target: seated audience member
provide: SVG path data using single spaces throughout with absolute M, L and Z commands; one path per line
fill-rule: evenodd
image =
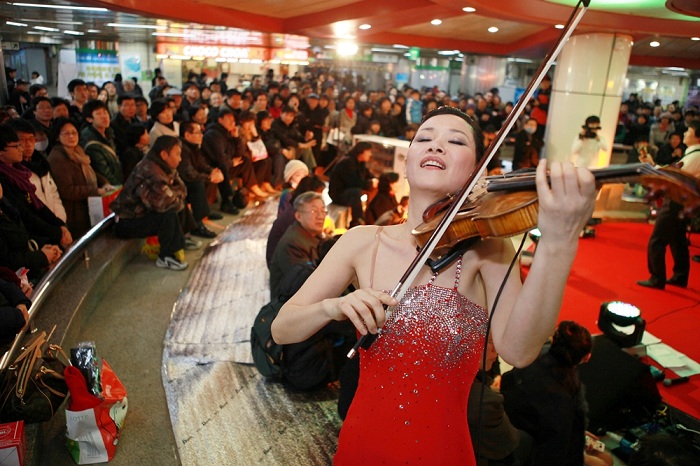
M 203 219 L 211 215 L 206 196 L 207 183 L 217 184 L 223 181 L 224 177 L 220 169 L 211 167 L 207 164 L 201 151 L 201 144 L 203 136 L 202 125 L 191 120 L 181 123 L 182 159 L 178 168 L 178 172 L 187 189 L 187 200 L 191 206 L 196 227 L 191 231 L 192 235 L 208 238 L 214 238 L 216 234 L 204 226 Z
M 518 464 L 514 454 L 520 443 L 520 433 L 511 423 L 504 409 L 504 397 L 492 388 L 493 380 L 489 374 L 498 357 L 493 344 L 492 338 L 490 338 L 485 359 L 481 359 L 482 365 L 474 380 L 469 394 L 467 412 L 470 435 L 479 466 L 514 465 Z
M 40 278 L 46 268 L 59 260 L 62 254 L 61 248 L 54 244 L 44 244 L 41 238 L 34 237 L 27 231 L 18 211 L 3 195 L 3 185 L 0 183 L 0 265 L 16 271 L 23 267 L 28 269 L 28 277 L 33 280 Z
M 288 105 L 283 108 L 280 118 L 273 121 L 271 126 L 271 130 L 277 140 L 279 140 L 282 147 L 286 149 L 293 149 L 295 158 L 304 162 L 311 171 L 315 169 L 316 163 L 312 150 L 316 143 L 312 133 L 308 131 L 303 136 L 295 124 L 295 119 L 298 112 L 294 107 Z
M 270 182 L 276 191 L 283 189 L 283 174 L 285 165 L 289 160 L 294 159 L 294 151 L 287 148 L 283 148 L 280 142 L 271 129 L 274 118 L 266 111 L 257 113 L 257 129 L 260 136 L 265 145 L 268 155 L 271 160 L 272 168 L 272 178 Z
M 153 125 L 150 131 L 150 143 L 152 147 L 157 139 L 162 135 L 168 135 L 176 138 L 179 137 L 179 123 L 174 118 L 174 113 L 167 99 L 157 99 L 151 103 L 149 114 L 153 123 Z
M 633 144 L 632 148 L 627 151 L 627 158 L 626 163 L 631 164 L 638 163 L 643 160 L 650 160 L 646 157 L 651 156 L 651 161 L 653 161 L 653 156 L 650 151 L 651 151 L 648 141 L 648 137 L 643 135 L 637 137 Z
M 257 131 L 255 115 L 251 112 L 241 113 L 239 121 L 240 126 L 239 131 L 239 135 L 244 153 L 245 157 L 249 158 L 252 162 L 257 182 L 257 189 L 261 190 L 264 194 L 276 194 L 279 192 L 274 189 L 270 182 L 272 181 L 272 161 L 262 140 Z
M 18 211 L 21 219 L 30 233 L 41 243 L 59 244 L 64 248 L 72 243 L 72 236 L 66 224 L 53 213 L 39 198 L 36 193 L 36 188 L 30 181 L 32 172 L 21 163 L 23 159 L 23 145 L 20 141 L 18 134 L 11 128 L 5 125 L 0 125 L 0 180 L 3 184 L 6 197 Z
M 302 161 L 294 159 L 296 160 L 289 160 L 284 167 L 284 187 L 280 199 L 278 209 L 278 216 L 282 214 L 288 206 L 292 211 L 291 201 L 290 203 L 291 196 L 300 181 L 305 177 L 309 175 L 309 169 Z
M 331 172 L 328 193 L 333 202 L 340 205 L 351 207 L 352 219 L 350 226 L 362 225 L 366 224 L 361 198 L 363 193 L 376 187 L 374 178 L 364 164 L 370 160 L 372 149 L 370 142 L 358 142 L 336 165 Z
M 384 213 L 376 220 L 374 224 L 383 226 L 400 224 L 406 221 L 409 198 L 408 196 L 402 196 L 396 207 L 390 211 Z
M 114 132 L 110 125 L 110 112 L 106 104 L 98 100 L 87 102 L 83 108 L 83 120 L 89 124 L 82 129 L 80 137 L 80 144 L 90 159 L 94 171 L 105 178 L 113 186 L 123 185 L 123 173 L 120 161 L 116 151 L 116 144 L 114 138 Z
M 180 178 L 177 171 L 181 158 L 181 143 L 179 139 L 164 134 L 158 138 L 142 161 L 138 164 L 126 182 L 122 191 L 110 207 L 118 217 L 115 228 L 116 235 L 122 238 L 141 238 L 157 235 L 160 245 L 160 252 L 156 262 L 156 266 L 178 271 L 186 269 L 188 265 L 184 260 L 184 250 L 187 246 L 184 229 L 188 229 L 187 212 L 185 200 L 187 192 L 184 182 Z
M 135 167 L 146 154 L 150 146 L 150 135 L 146 127 L 139 123 L 133 123 L 125 130 L 124 150 L 118 153 L 123 173 L 123 180 L 127 179 Z
M 17 133 L 22 144 L 22 165 L 30 170 L 29 180 L 35 188 L 35 194 L 48 209 L 59 219 L 65 224 L 67 218 L 65 209 L 59 195 L 57 186 L 50 172 L 50 167 L 48 162 L 44 155 L 35 148 L 36 135 L 36 130 L 32 124 L 22 119 L 9 121 L 8 125 Z
M 0 281 L 0 345 L 4 346 L 8 345 L 14 340 L 16 336 L 25 326 L 29 318 L 28 310 L 31 308 L 31 301 L 23 292 L 19 285 L 15 282 L 16 278 L 6 277 L 4 273 Z
M 270 283 L 271 299 L 278 298 L 280 284 L 284 276 L 295 264 L 309 262 L 313 263 L 318 260 L 318 247 L 323 238 L 324 224 L 327 212 L 322 196 L 314 192 L 308 192 L 300 195 L 294 200 L 295 222 L 285 231 L 276 247 L 270 262 Z
M 507 372 L 502 376 L 501 389 L 505 402 L 505 410 L 514 426 L 526 432 L 533 437 L 532 464 L 547 466 L 572 465 L 580 466 L 613 463 L 609 453 L 602 454 L 586 447 L 586 405 L 584 391 L 578 375 L 577 366 L 588 361 L 591 355 L 592 341 L 589 331 L 575 322 L 563 321 L 557 326 L 550 349 L 528 367 Z
M 538 125 L 537 120 L 533 118 L 529 118 L 525 123 L 523 129 L 517 134 L 515 143 L 512 169 L 516 170 L 536 167 L 539 161 L 540 150 L 544 144 L 537 134 Z
M 290 194 L 285 200 L 285 207 L 280 209 L 277 216 L 272 225 L 268 238 L 266 250 L 266 262 L 269 269 L 272 257 L 278 243 L 283 234 L 286 232 L 287 228 L 295 222 L 295 211 L 293 207 L 294 200 L 300 195 L 306 192 L 311 192 L 322 193 L 325 188 L 325 183 L 314 175 L 308 175 L 299 182 L 296 189 L 288 191 Z
M 56 142 L 48 158 L 49 164 L 67 215 L 67 226 L 73 236 L 78 237 L 82 236 L 91 228 L 88 205 L 88 196 L 103 196 L 114 189 L 105 178 L 95 172 L 91 166 L 90 159 L 79 144 L 79 134 L 75 123 L 69 119 L 60 118 L 54 122 L 54 137 Z
M 654 159 L 657 165 L 664 166 L 674 164 L 680 161 L 684 154 L 687 147 L 683 142 L 683 134 L 675 132 L 669 136 L 669 141 L 661 146 L 655 155 Z
M 374 224 L 383 214 L 396 208 L 398 204 L 394 191 L 394 186 L 399 180 L 399 174 L 392 172 L 387 172 L 380 175 L 378 184 L 377 193 L 368 206 L 365 215 L 365 221 L 369 224 Z

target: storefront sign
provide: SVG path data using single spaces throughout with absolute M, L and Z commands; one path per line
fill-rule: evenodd
M 304 50 L 278 49 L 272 49 L 271 60 L 288 61 L 286 60 L 303 61 L 307 61 L 309 57 L 308 51 Z
M 119 59 L 115 51 L 88 49 L 76 49 L 76 59 L 77 77 L 87 82 L 92 81 L 101 86 L 105 81 L 112 80 L 116 74 L 122 72 L 119 63 Z
M 172 55 L 184 57 L 221 58 L 249 59 L 268 60 L 268 49 L 261 47 L 246 47 L 207 45 L 179 44 L 165 43 L 157 43 L 157 54 Z

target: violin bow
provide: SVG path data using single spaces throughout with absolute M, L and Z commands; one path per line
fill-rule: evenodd
M 420 272 L 420 268 L 429 258 L 440 240 L 466 200 L 477 184 L 486 167 L 502 144 L 549 69 L 587 10 L 591 0 L 579 0 L 571 14 L 560 37 L 552 50 L 550 50 L 523 94 L 507 118 L 493 141 L 488 147 L 484 156 L 478 163 L 463 187 L 458 192 L 450 206 L 427 241 L 392 291 L 390 295 L 400 301 L 409 287 L 415 280 Z M 368 333 L 362 336 L 347 354 L 347 358 L 353 358 L 360 347 L 366 348 L 373 342 L 377 335 Z M 388 308 L 387 313 L 392 311 Z

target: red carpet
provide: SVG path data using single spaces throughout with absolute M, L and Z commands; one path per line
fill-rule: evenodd
M 574 320 L 588 328 L 593 334 L 600 333 L 596 323 L 601 302 L 617 300 L 629 303 L 638 307 L 647 323 L 646 330 L 660 339 L 665 343 L 696 361 L 700 361 L 700 263 L 691 261 L 690 283 L 687 289 L 669 286 L 664 290 L 648 289 L 635 284 L 637 280 L 647 279 L 646 251 L 647 243 L 653 227 L 644 223 L 604 223 L 596 226 L 596 238 L 581 239 L 579 249 L 565 293 L 560 320 Z M 691 376 L 690 382 L 666 388 L 659 382 L 659 390 L 665 402 L 695 417 L 700 419 L 700 375 Z M 700 254 L 700 235 L 692 235 L 690 254 Z M 671 254 L 667 252 L 667 270 L 669 277 L 672 272 Z

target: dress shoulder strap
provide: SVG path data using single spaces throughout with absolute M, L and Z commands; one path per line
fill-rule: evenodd
M 380 226 L 377 230 L 375 237 L 373 250 L 371 262 L 370 277 L 370 288 L 373 288 L 374 276 L 375 269 L 376 265 L 376 260 L 379 243 L 380 239 L 380 235 L 384 227 Z

